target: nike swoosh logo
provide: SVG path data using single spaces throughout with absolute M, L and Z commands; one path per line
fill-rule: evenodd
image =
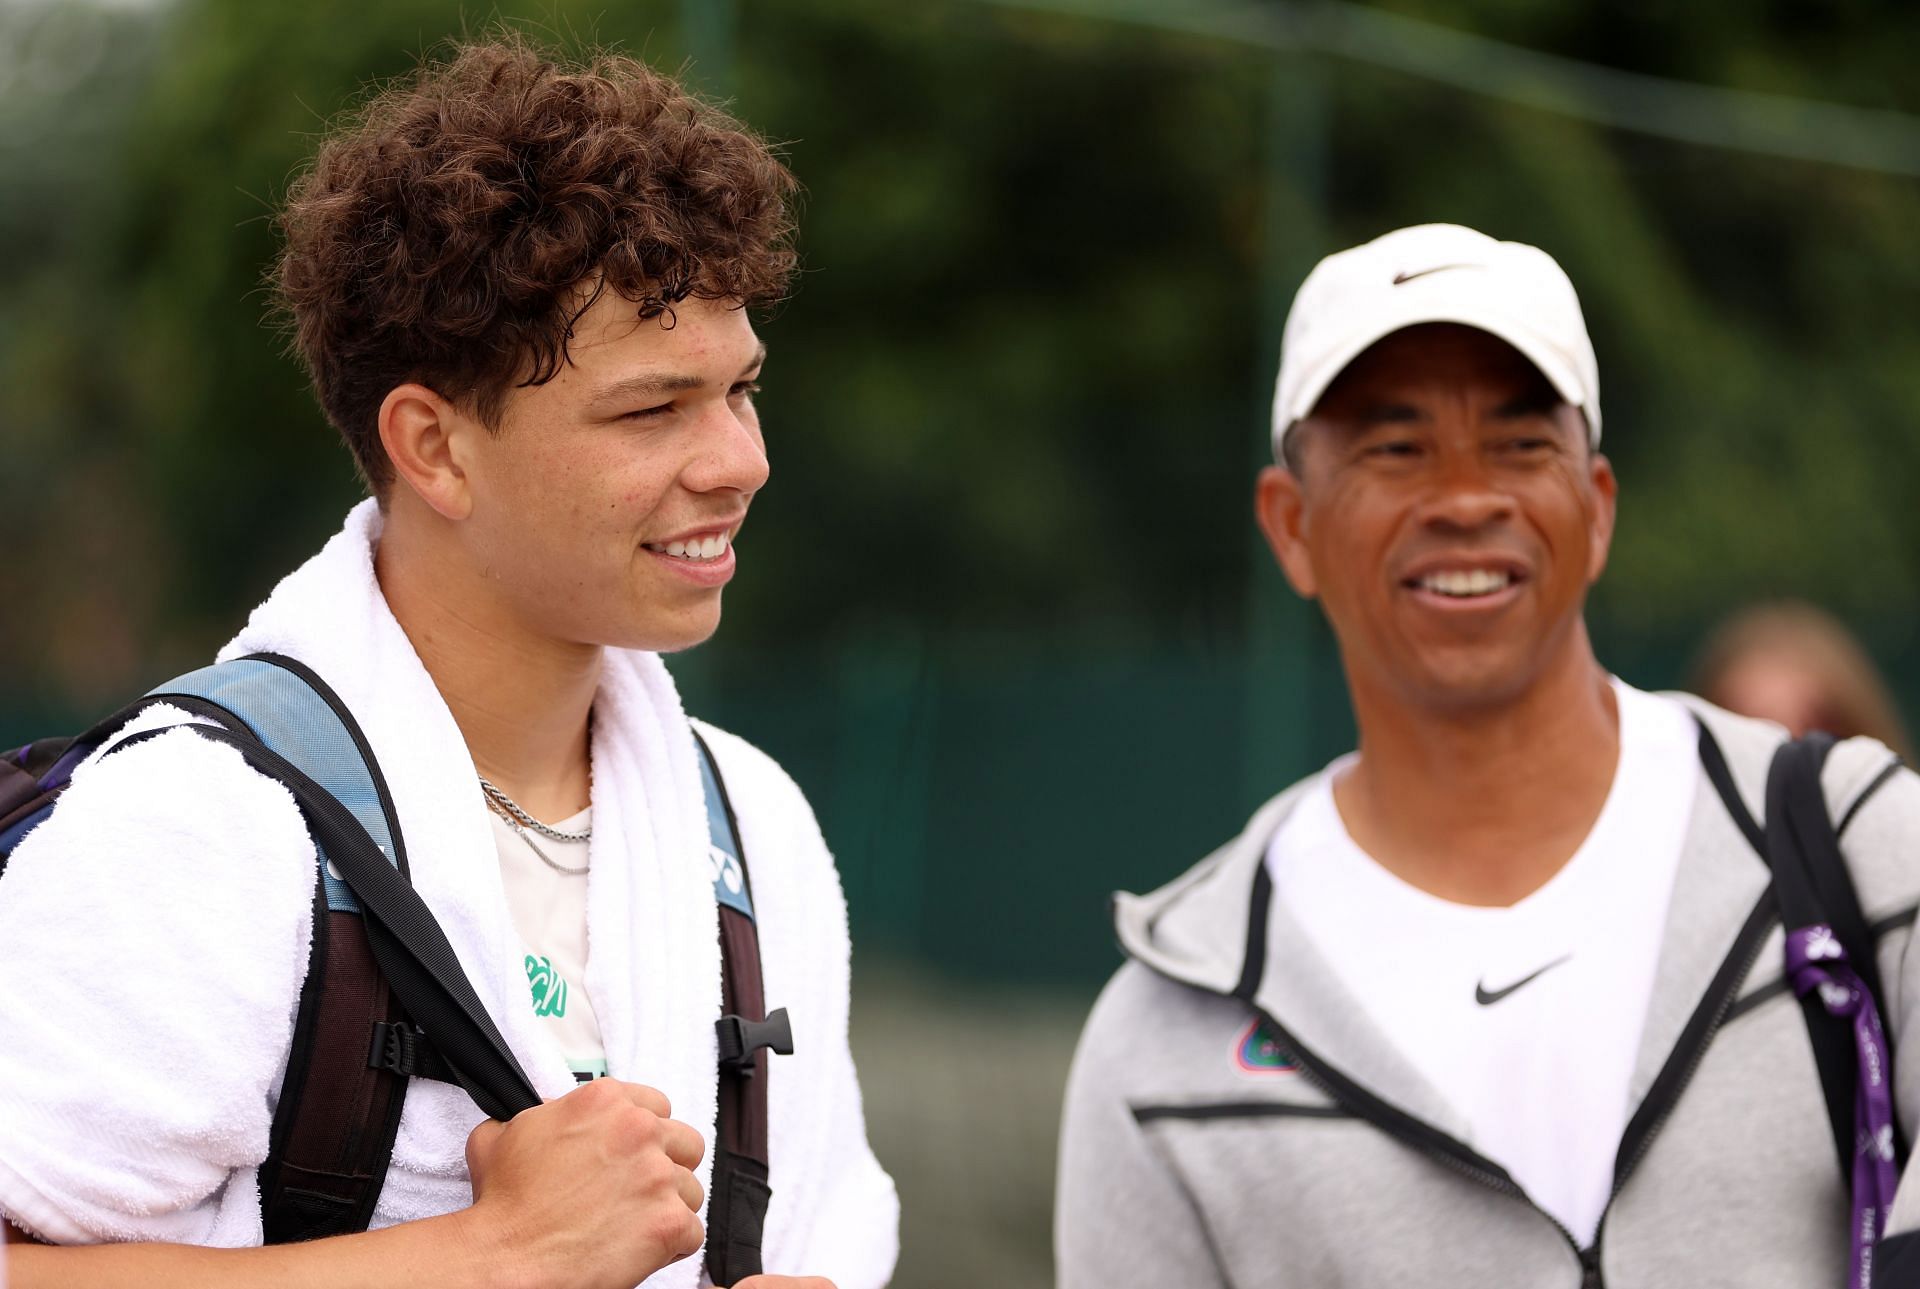
M 1397 286 L 1434 273 L 1458 269 L 1478 267 L 1477 265 L 1463 264 L 1449 264 L 1410 273 L 1400 273 L 1395 276 L 1392 284 Z
M 1497 1003 L 1555 967 L 1564 963 L 1572 956 L 1568 954 L 1545 965 L 1510 985 L 1497 990 L 1489 991 L 1480 983 L 1476 983 L 1475 1000 L 1479 1005 L 1488 1006 Z

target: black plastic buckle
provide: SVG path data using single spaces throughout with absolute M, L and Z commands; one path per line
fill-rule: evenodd
M 368 1067 L 408 1077 L 417 1077 L 452 1083 L 459 1082 L 450 1067 L 423 1030 L 404 1021 L 392 1023 L 378 1022 L 373 1023 L 368 1062 Z
M 779 1008 L 767 1014 L 763 1021 L 751 1021 L 734 1014 L 722 1016 L 717 1023 L 720 1067 L 750 1078 L 755 1071 L 755 1056 L 760 1049 L 765 1048 L 782 1055 L 791 1055 L 794 1049 L 791 1028 L 786 1008 Z
M 398 1074 L 411 1074 L 414 1063 L 416 1030 L 403 1023 L 391 1023 L 375 1022 L 372 1027 L 372 1038 L 368 1059 L 368 1067 Z

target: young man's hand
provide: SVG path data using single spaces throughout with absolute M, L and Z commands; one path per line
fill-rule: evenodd
M 475 1203 L 464 1215 L 473 1236 L 523 1273 L 525 1283 L 629 1289 L 661 1268 L 699 1250 L 704 1236 L 698 1215 L 704 1192 L 692 1172 L 704 1153 L 704 1142 L 694 1129 L 670 1118 L 668 1099 L 656 1089 L 603 1077 L 545 1105 L 522 1112 L 507 1124 L 488 1120 L 470 1134 L 466 1150 Z
M 5 1222 L 7 1272 L 17 1289 L 258 1289 L 338 1289 L 341 1285 L 407 1286 L 411 1289 L 627 1289 L 700 1248 L 702 1189 L 692 1173 L 705 1151 L 698 1132 L 669 1118 L 668 1099 L 650 1087 L 602 1079 L 502 1123 L 484 1122 L 468 1138 L 467 1155 L 476 1200 L 469 1209 L 376 1230 L 297 1244 L 233 1249 L 150 1243 L 55 1247 L 31 1244 Z M 753 1289 L 822 1289 L 826 1281 L 757 1276 Z

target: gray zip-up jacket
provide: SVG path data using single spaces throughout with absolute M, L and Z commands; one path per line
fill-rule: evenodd
M 1783 980 L 1783 940 L 1766 866 L 1705 773 L 1701 773 L 1630 1089 L 1634 1106 L 1618 1157 L 1614 1195 L 1593 1245 L 1583 1249 L 1497 1166 L 1468 1147 L 1466 1124 L 1364 1015 L 1265 880 L 1265 848 L 1299 797 L 1301 784 L 1266 804 L 1238 837 L 1158 893 L 1116 897 L 1117 933 L 1129 959 L 1101 995 L 1079 1045 L 1067 1095 L 1055 1221 L 1060 1286 L 1215 1286 L 1632 1289 L 1662 1286 L 1810 1289 L 1847 1283 L 1849 1202 L 1802 1009 Z M 1874 927 L 1894 1052 L 1896 1113 L 1910 1140 L 1920 1111 L 1920 956 L 1909 952 L 1920 889 L 1920 780 L 1877 742 L 1856 738 L 1833 748 L 1822 779 L 1865 916 Z M 1754 819 L 1762 818 L 1768 769 L 1780 730 L 1687 699 L 1724 750 L 1737 792 Z M 1905 1284 L 1920 1244 L 1920 1167 L 1904 1175 L 1880 1249 L 1875 1285 Z

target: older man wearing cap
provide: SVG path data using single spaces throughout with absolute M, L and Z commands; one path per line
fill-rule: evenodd
M 1920 1225 L 1920 1182 L 1862 1218 L 1840 1166 L 1807 1023 L 1782 979 L 1782 937 L 1765 866 L 1738 820 L 1758 815 L 1780 731 L 1683 697 L 1642 693 L 1597 662 L 1582 616 L 1586 592 L 1603 571 L 1615 519 L 1616 477 L 1601 454 L 1597 366 L 1572 283 L 1544 252 L 1452 226 L 1421 226 L 1330 257 L 1301 286 L 1285 331 L 1274 418 L 1275 465 L 1258 479 L 1256 517 L 1294 591 L 1320 603 L 1338 639 L 1361 746 L 1261 807 L 1241 835 L 1155 895 L 1118 897 L 1117 930 L 1128 957 L 1089 1018 L 1067 1096 L 1056 1231 L 1060 1284 L 1072 1286 L 1794 1286 L 1864 1283 L 1873 1240 L 1850 1238 L 1860 1221 L 1901 1233 Z M 1820 783 L 1880 949 L 1904 1127 L 1919 1110 L 1919 956 L 1906 953 L 1919 889 L 1920 782 L 1876 742 L 1855 739 L 1831 751 Z M 1917 1251 L 1913 1235 L 1885 1238 L 1877 1285 Z

